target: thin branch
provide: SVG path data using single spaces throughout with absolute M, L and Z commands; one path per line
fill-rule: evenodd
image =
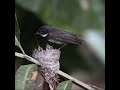
M 69 75 L 59 70 L 58 73 L 60 75 L 66 77 L 66 78 L 71 80 L 81 86 L 85 88 L 86 89 L 91 90 L 95 90 L 93 88 L 86 84 L 80 81 Z
M 92 85 L 91 85 L 91 87 L 93 87 L 99 90 L 105 90 L 96 86 Z
M 20 32 L 20 29 L 17 18 L 16 13 L 15 11 L 15 16 L 16 22 L 19 30 Z
M 24 55 L 26 53 L 24 51 L 17 38 L 15 34 L 15 41 L 17 42 L 18 46 L 21 50 Z
M 76 79 L 65 73 L 60 70 L 58 72 L 59 76 L 60 75 L 67 78 L 68 79 L 69 79 L 81 86 L 88 90 L 93 90 L 95 89 L 86 84 Z M 25 54 L 26 55 L 16 52 L 15 51 L 15 56 L 22 58 L 24 58 L 38 65 L 40 65 L 39 61 L 38 61 L 35 59 Z
M 21 45 L 20 44 L 20 43 L 17 38 L 15 34 L 15 41 L 17 42 L 18 46 L 21 50 L 24 55 L 25 53 Z M 19 26 L 16 14 L 16 11 L 15 13 L 15 19 L 19 30 L 20 32 L 20 27 Z
M 16 52 L 15 51 L 15 56 L 22 58 L 24 58 L 38 65 L 40 65 L 40 62 L 33 58 L 25 54 L 20 53 Z

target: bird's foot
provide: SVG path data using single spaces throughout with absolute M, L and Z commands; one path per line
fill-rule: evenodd
M 64 44 L 64 45 L 57 49 L 59 49 L 59 50 L 67 45 L 68 44 Z

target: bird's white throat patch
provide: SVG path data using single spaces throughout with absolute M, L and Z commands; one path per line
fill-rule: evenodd
M 45 34 L 40 36 L 45 37 L 49 34 Z

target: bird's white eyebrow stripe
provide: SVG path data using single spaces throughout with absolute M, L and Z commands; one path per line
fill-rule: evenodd
M 40 36 L 45 37 L 49 34 L 45 34 Z

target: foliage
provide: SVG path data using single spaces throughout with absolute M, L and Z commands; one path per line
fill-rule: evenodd
M 20 66 L 20 67 L 17 71 L 15 77 L 15 90 L 34 90 L 35 88 L 35 80 L 32 79 L 33 75 L 33 73 L 36 69 L 37 71 L 37 65 L 33 64 L 29 64 L 31 65 L 24 65 Z
M 72 86 L 72 81 L 70 80 L 66 81 L 64 81 L 58 84 L 57 89 L 55 90 L 71 90 Z

